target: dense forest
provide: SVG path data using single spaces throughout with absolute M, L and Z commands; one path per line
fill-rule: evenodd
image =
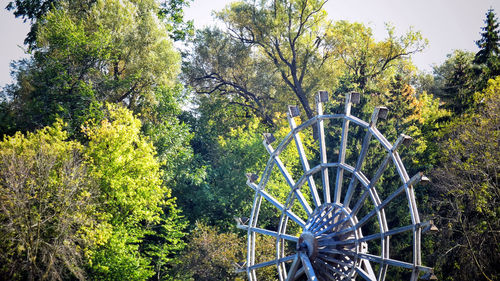
M 0 91 L 0 280 L 245 280 L 246 274 L 236 272 L 234 264 L 245 260 L 247 233 L 236 228 L 234 217 L 249 214 L 254 194 L 246 184 L 245 174 L 263 170 L 270 155 L 262 144 L 263 133 L 272 132 L 281 139 L 289 132 L 285 113 L 289 104 L 299 106 L 304 121 L 315 116 L 314 97 L 320 89 L 331 93 L 324 112 L 341 112 L 346 93 L 359 92 L 362 100 L 353 109 L 360 118 L 367 121 L 376 106 L 388 107 L 388 117 L 377 124 L 390 142 L 403 132 L 415 141 L 400 154 L 411 173 L 424 172 L 431 182 L 415 189 L 421 217 L 433 220 L 439 231 L 423 236 L 423 264 L 433 267 L 438 280 L 500 280 L 500 27 L 494 10 L 485 11 L 484 27 L 477 34 L 478 53 L 456 50 L 430 74 L 420 71 L 412 62 L 412 55 L 422 51 L 428 43 L 420 32 L 411 29 L 405 32 L 388 25 L 386 39 L 375 40 L 371 28 L 361 23 L 329 19 L 324 9 L 325 0 L 235 1 L 213 15 L 224 25 L 195 30 L 192 22 L 184 20 L 183 13 L 190 0 L 14 0 L 5 8 L 32 25 L 25 42 L 30 57 L 11 64 L 15 81 Z M 274 243 L 264 236 L 257 243 L 262 257 L 274 257 Z M 260 271 L 259 280 L 277 280 L 275 268 Z M 365 160 L 368 167 L 375 166 L 382 156 L 376 153 Z M 330 131 L 326 146 L 336 143 L 338 132 Z M 313 136 L 304 139 L 305 148 L 318 145 Z M 402 238 L 397 247 L 403 252 L 412 241 Z M 409 207 L 402 205 L 390 213 L 394 218 Z M 394 179 L 394 170 L 383 176 L 389 186 Z M 297 157 L 296 152 L 282 156 L 287 164 Z M 392 274 L 385 280 L 403 280 L 404 275 Z M 261 210 L 271 221 L 275 215 L 271 210 Z M 277 197 L 282 186 L 275 184 Z

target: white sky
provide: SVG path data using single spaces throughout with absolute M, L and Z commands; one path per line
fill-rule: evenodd
M 489 8 L 493 8 L 498 17 L 500 10 L 500 1 L 495 0 L 350 0 L 329 0 L 325 7 L 331 19 L 357 21 L 367 24 L 373 28 L 375 37 L 382 40 L 386 35 L 384 23 L 388 22 L 394 25 L 398 34 L 402 34 L 411 26 L 422 32 L 423 36 L 429 40 L 429 45 L 426 50 L 414 56 L 414 62 L 421 70 L 432 71 L 432 64 L 439 64 L 443 62 L 448 54 L 457 48 L 476 52 L 477 48 L 474 42 L 480 38 L 481 29 L 484 25 L 485 14 Z M 23 41 L 29 28 L 20 19 L 16 19 L 11 13 L 3 9 L 9 1 L 5 0 L 0 0 L 0 32 L 2 40 L 0 42 L 0 87 L 12 81 L 10 77 L 10 61 L 23 58 Z M 215 23 L 211 12 L 220 10 L 231 1 L 227 0 L 194 0 L 190 8 L 185 10 L 186 17 L 194 20 L 195 26 L 199 28 Z

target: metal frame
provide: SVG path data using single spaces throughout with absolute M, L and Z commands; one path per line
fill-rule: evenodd
M 308 280 L 355 280 L 384 281 L 389 266 L 404 268 L 412 271 L 410 281 L 426 278 L 436 279 L 431 268 L 423 266 L 421 260 L 421 235 L 423 231 L 436 229 L 432 222 L 421 222 L 416 204 L 413 185 L 428 179 L 419 172 L 410 179 L 397 151 L 401 144 L 407 145 L 412 141 L 408 136 L 402 135 L 392 145 L 376 128 L 377 120 L 387 116 L 387 109 L 383 107 L 376 107 L 369 123 L 351 115 L 351 105 L 360 101 L 359 93 L 347 93 L 344 114 L 323 115 L 323 103 L 328 100 L 328 92 L 320 91 L 316 99 L 318 115 L 298 126 L 293 119 L 299 115 L 298 107 L 289 106 L 288 119 L 291 131 L 277 147 L 273 148 L 271 144 L 275 139 L 270 133 L 265 135 L 264 145 L 270 155 L 265 169 L 257 185 L 258 177 L 254 174 L 247 175 L 248 179 L 247 183 L 255 192 L 253 206 L 247 226 L 242 220 L 238 219 L 238 227 L 247 231 L 247 262 L 239 266 L 239 270 L 246 272 L 250 281 L 257 281 L 256 270 L 263 267 L 276 266 L 280 281 L 294 280 L 305 273 Z M 388 204 L 403 193 L 406 195 L 411 224 L 391 229 L 388 227 L 385 211 Z M 342 119 L 341 138 L 337 162 L 328 163 L 325 143 L 324 120 Z M 390 237 L 405 232 L 411 232 L 413 236 L 412 263 L 389 258 Z M 345 163 L 345 157 L 349 127 L 352 123 L 366 130 L 355 168 Z M 299 133 L 309 127 L 317 126 L 319 147 L 320 163 L 316 166 L 311 168 L 307 159 Z M 361 170 L 372 138 L 382 145 L 387 154 L 370 180 Z M 265 190 L 273 167 L 277 167 L 291 189 L 285 204 L 280 202 Z M 391 164 L 395 167 L 402 183 L 400 187 L 384 199 L 380 198 L 375 186 L 387 167 Z M 255 263 L 255 244 L 257 234 L 270 236 L 276 239 L 276 259 L 262 263 Z M 303 168 L 303 174 L 296 182 L 278 156 L 293 140 L 297 149 L 300 162 Z M 277 232 L 257 227 L 260 209 L 263 199 L 275 207 L 281 214 Z M 379 233 L 363 236 L 361 228 L 376 216 L 379 228 Z M 287 233 L 287 226 L 290 219 L 302 228 L 303 233 L 300 238 Z M 291 209 L 296 200 L 307 214 L 306 222 L 296 214 Z M 370 254 L 367 242 L 380 240 L 380 255 Z M 336 169 L 336 175 L 332 201 L 330 197 L 329 169 Z M 297 243 L 297 250 L 295 254 L 285 255 L 285 241 Z M 368 201 L 373 207 L 370 212 L 358 219 L 358 213 Z M 343 177 L 350 174 L 350 180 L 343 199 L 341 198 Z M 312 205 L 307 201 L 301 189 L 307 181 Z M 317 173 L 321 173 L 322 192 L 319 192 L 313 177 Z M 357 184 L 362 185 L 358 200 L 353 200 Z M 374 270 L 373 264 L 379 264 L 378 269 Z

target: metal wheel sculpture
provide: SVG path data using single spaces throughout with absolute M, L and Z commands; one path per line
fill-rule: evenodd
M 435 228 L 431 221 L 421 223 L 418 212 L 413 187 L 418 182 L 428 180 L 420 173 L 410 178 L 397 151 L 399 145 L 411 143 L 410 137 L 402 135 L 392 144 L 375 128 L 378 118 L 386 119 L 387 109 L 383 107 L 376 107 L 369 123 L 351 115 L 351 104 L 359 102 L 360 97 L 358 93 L 347 94 L 344 114 L 323 115 L 323 103 L 328 100 L 328 92 L 320 91 L 317 97 L 317 116 L 297 126 L 294 119 L 299 113 L 297 107 L 289 106 L 288 119 L 291 131 L 277 147 L 273 148 L 271 144 L 275 139 L 272 134 L 264 134 L 264 145 L 271 156 L 257 185 L 258 176 L 254 174 L 247 174 L 247 183 L 255 192 L 252 210 L 249 219 L 237 218 L 238 227 L 248 231 L 247 248 L 247 262 L 238 265 L 239 270 L 247 273 L 250 281 L 257 281 L 256 271 L 266 267 L 276 267 L 279 280 L 361 280 L 384 281 L 390 267 L 406 269 L 411 280 L 424 279 L 436 279 L 431 268 L 421 265 L 421 233 Z M 339 120 L 342 124 L 340 140 L 336 162 L 328 162 L 325 140 L 325 127 L 323 123 L 327 120 Z M 365 131 L 361 147 L 354 167 L 346 163 L 346 154 L 349 126 L 354 123 Z M 386 210 L 396 198 L 407 201 L 408 207 L 408 215 L 411 219 L 405 226 L 389 227 Z M 411 234 L 413 242 L 408 261 L 390 258 L 390 238 L 403 233 Z M 279 157 L 293 139 L 295 144 L 303 170 L 302 176 L 295 181 Z M 318 164 L 311 168 L 299 133 L 315 126 L 319 145 L 319 157 Z M 281 203 L 266 190 L 273 167 L 277 167 L 290 189 L 286 202 Z M 374 139 L 385 151 L 386 156 L 370 179 L 363 172 L 362 166 L 370 146 L 374 143 Z M 263 262 L 256 262 L 256 235 L 275 237 L 276 259 Z M 402 184 L 382 199 L 376 184 L 387 168 L 393 164 Z M 259 227 L 259 214 L 262 203 L 268 201 L 281 215 L 278 224 L 273 230 Z M 300 228 L 301 235 L 287 233 L 289 222 Z M 371 233 L 363 233 L 365 227 L 370 224 L 378 230 Z M 291 210 L 295 203 L 300 204 L 302 216 Z M 330 181 L 334 182 L 330 189 Z M 314 177 L 318 178 L 316 183 Z

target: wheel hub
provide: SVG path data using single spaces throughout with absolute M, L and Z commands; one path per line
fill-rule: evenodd
M 312 233 L 308 232 L 303 232 L 299 238 L 297 245 L 297 251 L 304 251 L 308 256 L 312 261 L 316 258 L 318 251 L 318 244 L 316 239 Z
M 323 272 L 335 275 L 353 276 L 355 266 L 358 262 L 358 258 L 353 255 L 347 255 L 344 253 L 354 253 L 363 251 L 363 244 L 356 242 L 356 237 L 362 235 L 361 230 L 355 228 L 356 218 L 351 216 L 349 211 L 340 204 L 330 203 L 326 203 L 317 208 L 311 215 L 306 224 L 306 228 L 299 238 L 297 245 L 297 250 L 306 253 L 311 261 L 313 268 L 318 272 Z

